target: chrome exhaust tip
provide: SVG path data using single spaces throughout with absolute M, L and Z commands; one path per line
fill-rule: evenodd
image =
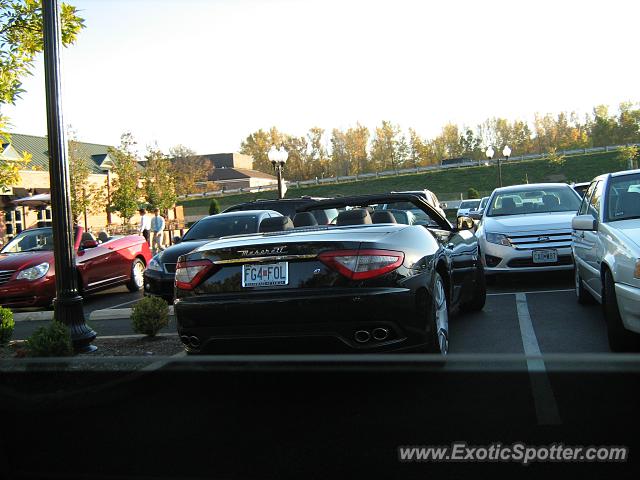
M 355 332 L 354 337 L 355 341 L 359 343 L 365 343 L 369 341 L 370 339 L 370 334 L 368 331 L 364 330 L 359 330 Z
M 190 338 L 189 336 L 189 345 L 194 348 L 199 348 L 201 343 L 199 338 L 195 336 L 191 336 Z
M 388 338 L 389 334 L 389 333 L 388 329 L 380 327 L 373 329 L 372 334 L 372 338 L 377 341 L 382 341 Z

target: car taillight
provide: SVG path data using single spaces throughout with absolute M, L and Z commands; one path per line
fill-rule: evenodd
M 318 256 L 319 260 L 328 266 L 336 270 L 347 278 L 355 280 L 361 280 L 373 278 L 384 274 L 394 270 L 402 264 L 404 259 L 404 253 L 395 251 L 371 249 L 372 250 L 347 250 L 324 252 Z
M 175 276 L 175 284 L 177 288 L 185 290 L 192 290 L 201 282 L 204 277 L 214 266 L 210 260 L 195 260 L 193 261 L 179 261 L 176 267 Z

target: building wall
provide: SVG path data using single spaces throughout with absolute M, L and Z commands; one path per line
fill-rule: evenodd
M 264 178 L 259 178 L 251 177 L 250 180 L 250 186 L 253 187 L 264 186 L 277 185 L 277 180 L 268 179 Z

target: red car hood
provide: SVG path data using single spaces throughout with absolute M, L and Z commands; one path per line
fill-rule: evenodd
M 12 270 L 14 271 L 19 270 L 40 264 L 47 261 L 53 268 L 54 257 L 52 251 L 42 251 L 40 252 L 29 252 L 5 254 L 0 253 L 0 270 Z

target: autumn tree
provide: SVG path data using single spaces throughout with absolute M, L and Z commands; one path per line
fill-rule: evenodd
M 176 194 L 171 162 L 167 156 L 155 146 L 151 146 L 147 148 L 145 167 L 142 177 L 144 184 L 143 190 L 145 199 L 151 208 L 158 208 L 161 212 L 165 212 L 174 206 L 177 199 Z
M 131 133 L 126 133 L 121 136 L 121 142 L 118 148 L 109 148 L 109 155 L 113 162 L 113 167 L 111 172 L 114 176 L 112 183 L 111 203 L 110 207 L 113 211 L 118 212 L 124 223 L 130 223 L 131 219 L 138 209 L 141 192 L 139 186 L 140 173 L 135 148 L 136 143 Z
M 398 146 L 400 139 L 400 130 L 399 126 L 393 124 L 389 121 L 383 121 L 381 126 L 376 128 L 371 148 L 371 161 L 374 168 L 380 171 L 387 170 L 393 170 L 397 168 L 399 158 Z
M 310 177 L 322 177 L 327 171 L 329 167 L 329 156 L 327 150 L 324 145 L 323 140 L 325 130 L 319 127 L 312 127 L 307 134 L 307 144 L 308 146 L 307 161 Z
M 370 135 L 368 128 L 359 124 L 347 130 L 344 137 L 345 145 L 344 144 L 345 151 L 348 161 L 350 174 L 359 174 L 369 172 L 372 170 L 369 163 L 369 158 L 367 149 Z
M 335 176 L 348 175 L 349 173 L 349 159 L 346 147 L 346 137 L 344 132 L 339 129 L 332 129 L 331 143 L 332 149 L 331 156 L 332 172 Z
M 169 151 L 169 155 L 171 159 L 171 171 L 174 181 L 176 195 L 183 195 L 198 192 L 196 182 L 207 181 L 207 177 L 211 167 L 211 163 L 208 159 L 197 156 L 194 151 L 182 145 L 173 146 Z
M 24 77 L 32 73 L 34 59 L 43 49 L 42 14 L 41 2 L 36 0 L 0 0 L 0 143 L 10 143 L 10 135 L 8 131 L 9 119 L 1 113 L 2 106 L 9 104 L 14 104 L 24 91 L 22 87 L 22 81 Z M 62 42 L 65 47 L 74 43 L 80 30 L 84 27 L 84 20 L 77 15 L 77 8 L 62 2 L 61 9 L 61 20 Z M 4 187 L 18 182 L 20 178 L 19 171 L 29 160 L 29 156 L 25 154 L 19 161 L 0 159 L 0 187 Z

